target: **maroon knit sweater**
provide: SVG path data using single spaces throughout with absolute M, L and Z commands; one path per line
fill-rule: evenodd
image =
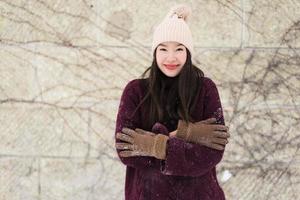
M 140 156 L 125 158 L 119 157 L 122 163 L 126 165 L 125 199 L 128 200 L 225 200 L 224 193 L 217 180 L 215 167 L 221 160 L 224 152 L 216 150 L 197 144 L 190 143 L 178 138 L 170 138 L 167 143 L 166 156 L 166 160 L 160 160 L 153 157 L 145 157 Z M 118 112 L 115 133 L 120 132 L 123 127 L 133 128 L 131 129 L 140 128 L 145 129 L 144 123 L 147 119 L 147 114 L 141 106 L 133 117 L 131 115 L 144 96 L 146 92 L 141 79 L 136 79 L 129 82 L 125 88 L 122 95 Z M 196 108 L 191 116 L 198 121 L 213 117 L 217 118 L 219 123 L 224 124 L 223 114 L 218 92 L 215 84 L 211 79 L 204 77 L 202 89 L 198 96 Z M 166 135 L 170 132 L 176 130 L 178 121 L 171 121 L 166 124 L 155 123 L 151 131 L 157 133 L 161 133 Z M 119 139 L 115 142 L 122 142 Z

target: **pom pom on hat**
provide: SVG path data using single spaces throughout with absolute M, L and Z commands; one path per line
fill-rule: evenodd
M 191 15 L 191 8 L 188 6 L 184 4 L 180 4 L 172 7 L 164 19 L 155 29 L 153 37 L 152 48 L 152 52 L 151 50 L 152 55 L 157 47 L 160 43 L 174 41 L 172 42 L 177 42 L 182 44 L 190 51 L 191 55 L 191 57 L 194 52 L 193 47 L 192 35 L 191 32 L 187 23 Z
M 184 21 L 188 22 L 189 17 L 190 19 L 191 13 L 191 8 L 185 4 L 178 4 L 180 5 L 176 5 L 172 7 L 167 15 L 167 17 L 171 17 L 176 14 L 178 18 L 183 18 L 184 20 Z

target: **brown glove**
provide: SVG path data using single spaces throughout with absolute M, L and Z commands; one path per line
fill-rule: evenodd
M 155 134 L 151 132 L 140 129 L 136 129 L 134 130 L 126 128 L 122 128 L 122 133 L 118 133 L 116 134 L 116 138 L 123 141 L 128 143 L 116 143 L 116 149 L 123 150 L 118 154 L 122 157 L 143 156 L 151 156 L 155 157 L 159 159 L 165 159 L 166 155 L 166 151 L 167 141 L 169 138 L 168 136 L 160 134 Z
M 177 137 L 181 138 L 189 142 L 191 142 L 199 144 L 215 149 L 219 150 L 223 150 L 225 145 L 228 143 L 227 137 L 228 139 L 230 136 L 228 132 L 228 127 L 224 126 L 225 125 L 211 124 L 217 121 L 213 118 L 209 119 L 194 123 L 187 123 L 182 120 L 179 120 L 177 129 L 176 136 Z

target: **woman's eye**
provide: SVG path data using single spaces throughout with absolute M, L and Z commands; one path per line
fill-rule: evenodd
M 183 50 L 182 48 L 180 48 L 176 50 L 180 51 L 184 51 Z
M 159 50 L 161 51 L 165 51 L 167 50 L 163 48 L 161 49 Z

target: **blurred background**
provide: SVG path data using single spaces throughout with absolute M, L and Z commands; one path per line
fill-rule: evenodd
M 192 8 L 192 16 L 189 24 L 194 37 L 195 53 L 194 64 L 203 70 L 207 76 L 214 80 L 217 84 L 225 114 L 226 123 L 230 128 L 231 137 L 222 161 L 217 167 L 219 180 L 228 200 L 300 199 L 300 45 L 300 0 L 200 0 L 178 1 L 156 0 L 28 0 L 0 0 L 0 200 L 83 200 L 117 200 L 124 199 L 124 188 L 125 166 L 119 161 L 114 148 L 115 120 L 122 91 L 128 81 L 139 77 L 151 63 L 152 57 L 150 53 L 153 30 L 175 3 L 188 3 Z

